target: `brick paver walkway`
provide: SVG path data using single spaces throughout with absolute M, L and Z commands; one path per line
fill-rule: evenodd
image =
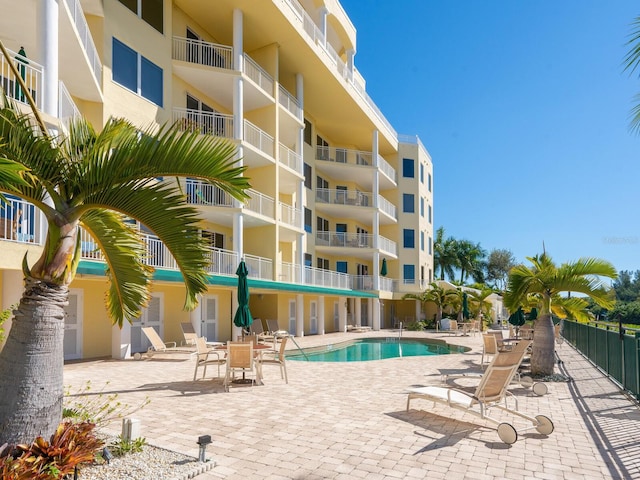
M 147 361 L 94 361 L 65 365 L 65 385 L 81 386 L 89 378 L 97 389 L 102 378 L 111 382 L 104 391 L 117 392 L 119 401 L 136 406 L 148 395 L 153 401 L 136 414 L 148 443 L 197 457 L 197 436 L 210 433 L 214 440 L 207 453 L 216 460 L 216 467 L 198 476 L 196 480 L 231 479 L 323 479 L 472 478 L 476 480 L 503 479 L 640 479 L 640 410 L 608 380 L 567 344 L 559 346 L 560 371 L 574 380 L 566 383 L 548 383 L 549 394 L 538 398 L 522 387 L 513 388 L 524 412 L 552 417 L 556 429 L 548 438 L 531 430 L 520 435 L 518 442 L 510 446 L 501 443 L 491 425 L 475 416 L 416 399 L 407 413 L 405 388 L 439 382 L 441 370 L 457 370 L 480 366 L 481 337 L 449 337 L 445 335 L 405 332 L 405 336 L 444 338 L 453 343 L 473 347 L 469 353 L 427 357 L 407 357 L 380 361 L 341 363 L 288 362 L 289 384 L 280 379 L 277 367 L 265 367 L 265 386 L 238 386 L 225 393 L 219 379 L 192 382 L 194 361 L 157 356 Z M 303 347 L 372 335 L 397 336 L 397 332 L 331 334 L 295 339 Z

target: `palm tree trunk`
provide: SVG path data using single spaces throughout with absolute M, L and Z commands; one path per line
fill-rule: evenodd
M 64 335 L 64 307 L 68 301 L 68 287 L 48 284 L 38 280 L 27 279 L 25 291 L 18 307 L 4 347 L 0 353 L 0 444 L 30 443 L 38 436 L 48 437 L 54 432 L 62 417 L 63 389 Z
M 534 375 L 551 375 L 554 373 L 555 357 L 555 344 L 554 331 L 552 319 L 550 314 L 540 315 L 535 321 L 534 326 L 534 339 L 531 358 L 531 373 Z

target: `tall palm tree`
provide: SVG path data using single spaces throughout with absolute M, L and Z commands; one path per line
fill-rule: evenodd
M 539 314 L 534 323 L 534 340 L 531 361 L 532 375 L 549 375 L 553 373 L 555 361 L 554 352 L 554 336 L 552 313 L 562 318 L 570 315 L 578 319 L 587 317 L 588 302 L 583 298 L 574 295 L 568 298 L 560 295 L 564 292 L 576 293 L 589 297 L 600 306 L 610 309 L 615 302 L 614 292 L 602 282 L 601 277 L 616 278 L 617 274 L 613 265 L 606 261 L 592 258 L 584 258 L 557 266 L 545 251 L 543 254 L 527 258 L 532 266 L 519 265 L 514 267 L 509 274 L 507 290 L 504 297 L 505 306 L 512 312 L 521 306 L 537 303 Z
M 230 142 L 169 127 L 141 131 L 127 121 L 111 119 L 98 134 L 87 121 L 81 120 L 70 126 L 69 135 L 51 139 L 40 120 L 40 131 L 33 126 L 33 118 L 23 114 L 6 100 L 0 107 L 0 193 L 15 195 L 35 205 L 44 214 L 48 227 L 42 255 L 30 267 L 26 255 L 23 261 L 25 288 L 4 348 L 0 353 L 0 443 L 31 442 L 37 435 L 50 436 L 61 419 L 63 388 L 64 307 L 68 301 L 68 287 L 74 278 L 80 258 L 80 228 L 86 229 L 100 249 L 106 264 L 106 274 L 109 284 L 106 300 L 107 311 L 114 324 L 122 326 L 124 321 L 138 316 L 149 297 L 152 269 L 143 263 L 145 249 L 139 232 L 125 221 L 133 218 L 155 233 L 172 254 L 183 276 L 186 290 L 185 309 L 194 308 L 198 294 L 207 289 L 208 248 L 198 232 L 199 212 L 190 205 L 176 181 L 161 180 L 182 177 L 201 179 L 219 187 L 239 200 L 246 198 L 244 191 L 249 185 L 243 168 L 234 165 L 235 148 Z
M 446 290 L 439 286 L 436 282 L 432 282 L 426 290 L 418 294 L 414 294 L 410 293 L 406 294 L 401 298 L 406 299 L 412 299 L 420 301 L 423 305 L 427 303 L 434 303 L 436 306 L 436 324 L 439 325 L 443 315 L 443 311 L 446 306 L 450 304 L 451 297 L 456 295 L 454 290 Z
M 627 42 L 627 44 L 630 48 L 624 60 L 624 71 L 628 71 L 632 75 L 640 65 L 640 16 L 637 16 L 632 23 L 632 31 Z M 634 97 L 635 105 L 631 108 L 630 130 L 636 133 L 640 133 L 640 94 L 636 94 Z
M 460 282 L 462 285 L 470 274 L 476 281 L 483 281 L 484 260 L 486 256 L 486 251 L 481 247 L 479 243 L 474 243 L 468 240 L 458 240 L 456 243 L 456 247 L 457 265 L 460 270 Z
M 436 232 L 434 243 L 434 264 L 436 269 L 435 276 L 438 276 L 437 270 L 439 267 L 439 280 L 445 280 L 445 272 L 450 279 L 454 279 L 454 268 L 458 268 L 458 259 L 456 247 L 456 240 L 452 237 L 445 238 L 445 232 L 444 227 L 439 227 Z

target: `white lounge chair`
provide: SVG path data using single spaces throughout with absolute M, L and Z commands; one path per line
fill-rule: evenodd
M 515 443 L 518 437 L 518 433 L 514 426 L 489 416 L 490 409 L 495 408 L 528 420 L 539 434 L 550 435 L 554 429 L 553 422 L 547 417 L 541 414 L 533 417 L 518 411 L 517 398 L 510 394 L 507 389 L 513 378 L 522 360 L 530 342 L 520 342 L 526 344 L 519 348 L 506 352 L 500 352 L 495 356 L 483 375 L 478 386 L 473 394 L 454 388 L 438 386 L 428 386 L 410 389 L 407 400 L 407 410 L 409 410 L 411 400 L 416 399 L 428 400 L 470 413 L 487 420 L 497 425 L 497 432 L 501 441 L 507 444 Z M 510 400 L 515 406 L 509 406 Z
M 168 353 L 173 354 L 177 353 L 182 354 L 191 354 L 195 352 L 195 348 L 193 346 L 183 347 L 178 347 L 175 342 L 164 342 L 153 327 L 142 327 L 142 331 L 151 344 L 146 353 L 148 357 L 152 357 L 156 353 Z M 141 354 L 137 353 L 133 356 L 136 360 L 142 358 Z

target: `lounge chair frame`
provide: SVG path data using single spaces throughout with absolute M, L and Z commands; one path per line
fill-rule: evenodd
M 146 355 L 150 359 L 155 353 L 180 354 L 191 354 L 195 353 L 195 346 L 186 346 L 178 347 L 176 342 L 164 342 L 153 327 L 141 327 L 142 333 L 143 333 L 151 343 L 147 350 Z M 134 356 L 135 359 L 141 359 L 142 355 L 137 352 Z
M 496 429 L 500 440 L 507 444 L 516 443 L 518 436 L 518 432 L 513 425 L 490 416 L 491 409 L 499 409 L 526 420 L 533 425 L 520 431 L 535 429 L 539 434 L 550 435 L 554 429 L 553 422 L 547 417 L 543 415 L 532 416 L 519 411 L 517 398 L 508 392 L 507 388 L 513 379 L 528 347 L 531 342 L 527 341 L 519 343 L 519 348 L 506 352 L 500 352 L 495 356 L 482 377 L 478 386 L 473 394 L 459 389 L 439 386 L 431 386 L 409 389 L 407 401 L 407 412 L 410 408 L 411 399 L 422 399 L 444 404 L 451 408 L 460 410 L 477 416 L 497 425 Z

